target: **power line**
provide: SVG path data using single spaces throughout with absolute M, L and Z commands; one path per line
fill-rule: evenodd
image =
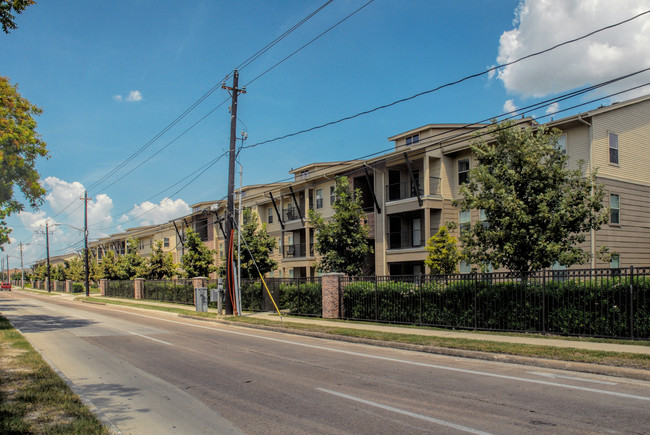
M 449 87 L 459 84 L 470 79 L 479 77 L 530 58 L 541 55 L 561 47 L 581 40 L 603 31 L 622 25 L 640 17 L 650 13 L 650 9 L 623 21 L 604 27 L 598 29 L 580 37 L 565 41 L 549 48 L 533 53 L 503 64 L 492 67 L 484 71 L 468 75 L 462 78 L 410 96 L 370 109 L 332 121 L 309 128 L 253 144 L 244 146 L 244 149 L 251 148 L 296 136 L 337 124 L 369 114 L 391 107 L 440 90 Z

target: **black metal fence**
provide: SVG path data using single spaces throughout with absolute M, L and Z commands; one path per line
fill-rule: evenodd
M 322 286 L 320 277 L 311 277 L 309 278 L 271 278 L 265 279 L 267 287 L 279 309 L 287 311 L 291 314 L 309 316 L 322 316 Z M 242 298 L 242 309 L 252 311 L 274 311 L 275 307 L 261 280 L 242 280 L 241 290 Z
M 165 302 L 179 303 L 181 304 L 194 305 L 194 289 L 192 280 L 186 279 L 178 279 L 176 280 L 145 280 L 143 286 L 143 299 Z
M 135 298 L 134 282 L 131 280 L 110 280 L 106 282 L 105 293 L 106 296 L 113 297 L 133 299 Z
M 544 271 L 522 277 L 512 273 L 495 273 L 475 274 L 341 278 L 341 291 L 341 317 L 345 319 L 483 330 L 518 331 L 605 337 L 650 338 L 650 268 L 632 268 L 626 269 L 603 269 Z

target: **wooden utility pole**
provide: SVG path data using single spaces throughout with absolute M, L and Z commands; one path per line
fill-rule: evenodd
M 234 212 L 234 193 L 235 171 L 236 146 L 237 134 L 237 103 L 239 93 L 246 93 L 245 88 L 239 89 L 238 86 L 239 72 L 235 70 L 233 76 L 233 87 L 228 87 L 223 84 L 222 88 L 227 90 L 231 93 L 232 100 L 230 114 L 231 112 L 231 125 L 230 140 L 229 161 L 228 184 L 227 214 L 226 219 L 226 259 L 231 258 L 231 233 L 233 228 Z M 233 307 L 230 295 L 234 294 L 233 279 L 228 279 L 229 292 L 229 296 L 225 298 L 225 311 L 226 315 L 233 315 Z M 225 265 L 232 270 L 232 264 Z
M 89 264 L 88 241 L 88 230 L 87 211 L 88 201 L 93 199 L 87 197 L 87 191 L 84 192 L 84 197 L 79 199 L 84 200 L 84 251 L 85 273 L 85 296 L 89 298 Z
M 20 247 L 20 251 L 21 265 L 21 288 L 24 289 L 24 273 L 23 254 L 23 243 L 21 242 L 19 243 Z

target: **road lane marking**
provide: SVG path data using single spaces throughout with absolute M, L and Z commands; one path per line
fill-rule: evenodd
M 526 373 L 545 377 L 550 378 L 558 378 L 571 380 L 584 382 L 595 383 L 605 385 L 617 385 L 617 383 L 590 379 L 578 377 L 548 373 L 536 372 L 526 372 Z
M 133 335 L 134 335 L 147 339 L 160 343 L 171 346 L 173 346 L 173 344 L 168 342 L 151 337 L 141 334 L 130 331 L 128 332 Z
M 316 390 L 340 397 L 393 412 L 422 420 L 461 431 L 481 435 L 488 435 L 491 433 L 478 430 L 446 421 L 437 419 L 423 415 L 375 402 L 370 401 L 357 397 L 334 391 L 322 388 L 316 388 Z
M 494 378 L 548 386 L 581 391 L 650 402 L 650 397 L 597 389 L 586 387 L 563 384 L 548 381 L 533 379 L 512 376 L 459 368 L 406 360 L 345 350 L 310 344 L 297 342 L 236 331 L 231 331 L 220 328 L 216 326 L 210 326 L 200 325 L 125 311 L 121 311 L 105 307 L 95 307 L 97 308 L 129 315 L 151 319 L 183 326 L 242 336 L 307 348 L 317 349 L 326 351 L 371 359 L 387 361 L 392 362 L 461 373 Z

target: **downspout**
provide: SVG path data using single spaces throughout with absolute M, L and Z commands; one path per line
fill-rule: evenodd
M 588 134 L 588 140 L 589 160 L 588 167 L 589 175 L 593 174 L 593 126 L 582 118 L 581 115 L 578 115 L 578 121 L 589 127 Z M 595 269 L 596 265 L 596 237 L 595 230 L 591 228 L 590 232 L 591 266 L 592 269 Z M 592 196 L 595 193 L 592 186 L 591 192 Z

